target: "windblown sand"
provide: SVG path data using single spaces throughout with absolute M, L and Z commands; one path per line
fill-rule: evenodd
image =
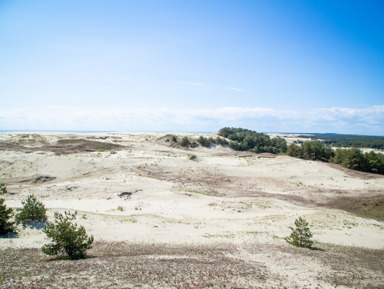
M 321 162 L 300 160 L 285 156 L 261 155 L 245 152 L 236 152 L 224 147 L 184 149 L 175 144 L 168 135 L 157 133 L 107 133 L 97 134 L 31 133 L 1 133 L 0 138 L 0 182 L 7 184 L 8 194 L 4 196 L 7 207 L 20 208 L 22 200 L 34 193 L 47 207 L 49 220 L 53 220 L 53 212 L 78 211 L 77 223 L 84 226 L 95 239 L 95 245 L 90 254 L 92 258 L 81 261 L 50 260 L 37 249 L 50 241 L 40 229 L 18 227 L 17 237 L 0 238 L 0 249 L 8 258 L 29 252 L 31 264 L 49 262 L 52 269 L 58 263 L 63 262 L 74 270 L 71 264 L 82 262 L 103 276 L 101 282 L 89 272 L 83 281 L 78 278 L 76 269 L 68 280 L 44 281 L 43 273 L 28 271 L 31 277 L 21 277 L 12 273 L 19 264 L 2 262 L 0 269 L 0 288 L 22 288 L 27 286 L 62 288 L 76 284 L 84 288 L 205 288 L 333 288 L 337 286 L 364 288 L 384 288 L 383 258 L 376 259 L 372 256 L 384 255 L 384 222 L 359 217 L 341 210 L 332 209 L 332 204 L 344 197 L 370 197 L 384 195 L 384 177 L 355 172 Z M 317 250 L 291 248 L 283 239 L 291 233 L 289 228 L 300 215 L 310 223 Z M 106 266 L 117 266 L 113 279 L 100 273 Z M 97 143 L 109 144 L 106 150 L 93 151 Z M 216 276 L 231 268 L 235 269 L 221 278 Z M 51 277 L 62 273 L 55 270 L 47 271 Z M 196 134 L 177 134 L 180 140 L 182 135 L 197 138 Z M 146 264 L 141 274 L 134 271 Z M 125 267 L 125 278 L 118 274 Z M 122 258 L 110 259 L 117 255 Z M 203 277 L 212 273 L 210 278 Z

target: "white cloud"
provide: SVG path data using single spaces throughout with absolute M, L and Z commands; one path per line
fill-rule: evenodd
M 269 131 L 280 132 L 330 132 L 364 134 L 375 134 L 384 135 L 384 106 L 374 106 L 362 109 L 344 108 L 329 108 L 306 110 L 286 110 L 258 107 L 228 107 L 208 109 L 178 109 L 156 108 L 129 109 L 111 108 L 101 109 L 70 107 L 51 106 L 42 108 L 20 108 L 12 110 L 0 110 L 0 129 L 35 130 L 83 130 L 106 131 L 216 131 L 222 127 L 227 126 L 243 127 L 265 132 Z

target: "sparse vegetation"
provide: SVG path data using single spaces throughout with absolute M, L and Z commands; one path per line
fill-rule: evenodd
M 121 206 L 119 206 L 118 205 L 117 210 L 123 212 L 124 210 L 125 209 Z
M 32 194 L 27 197 L 27 199 L 22 201 L 23 208 L 21 209 L 17 209 L 17 213 L 15 217 L 15 219 L 17 223 L 21 223 L 38 221 L 45 221 L 47 220 L 46 211 L 47 211 L 43 203 L 37 200 L 37 198 Z
M 295 228 L 291 227 L 289 227 L 292 231 L 289 237 L 286 237 L 285 240 L 290 244 L 299 247 L 307 248 L 311 248 L 313 244 L 313 243 L 312 239 L 313 235 L 310 230 L 308 222 L 304 219 L 304 218 L 300 217 L 299 218 L 295 220 Z
M 14 222 L 9 220 L 13 217 L 13 211 L 11 208 L 7 208 L 5 204 L 4 205 L 5 200 L 1 198 L 0 199 L 0 235 L 6 234 L 13 231 L 14 229 Z
M 86 251 L 92 248 L 92 244 L 94 240 L 93 236 L 88 237 L 83 226 L 78 227 L 78 225 L 72 222 L 76 218 L 77 212 L 73 213 L 66 211 L 64 215 L 57 212 L 54 213 L 55 222 L 53 223 L 49 222 L 43 230 L 43 231 L 48 237 L 52 239 L 52 243 L 44 245 L 41 250 L 45 254 L 55 256 L 65 254 L 71 259 L 82 259 L 86 257 Z

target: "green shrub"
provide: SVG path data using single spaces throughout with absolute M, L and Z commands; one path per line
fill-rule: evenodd
M 7 189 L 5 184 L 0 184 L 0 195 L 8 194 L 7 193 Z
M 33 194 L 28 196 L 26 200 L 22 201 L 23 207 L 22 209 L 17 209 L 18 213 L 16 215 L 15 219 L 17 223 L 21 223 L 38 221 L 47 221 L 46 212 L 47 211 L 43 203 L 37 200 L 37 199 Z
M 5 200 L 1 198 L 0 199 L 0 235 L 2 235 L 13 231 L 14 229 L 14 222 L 10 221 L 13 215 L 13 211 L 11 208 L 7 208 L 5 204 L 4 203 Z
M 304 219 L 301 217 L 295 220 L 295 228 L 289 227 L 292 231 L 291 235 L 290 236 L 285 238 L 286 241 L 290 244 L 298 247 L 311 248 L 313 244 L 313 242 L 311 239 L 313 235 L 310 231 L 308 222 Z
M 78 227 L 78 225 L 71 222 L 76 218 L 77 212 L 71 213 L 66 211 L 64 215 L 57 212 L 54 213 L 55 222 L 47 224 L 43 231 L 48 237 L 52 239 L 52 243 L 44 245 L 42 248 L 42 253 L 49 255 L 57 255 L 66 254 L 71 259 L 81 259 L 86 257 L 86 251 L 92 248 L 92 244 L 94 240 L 93 236 L 88 237 L 83 226 Z
M 182 140 L 181 141 L 180 145 L 183 147 L 189 147 L 190 143 L 190 141 L 187 136 L 184 136 Z

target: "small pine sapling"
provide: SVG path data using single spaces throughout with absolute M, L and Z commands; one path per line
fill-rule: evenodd
M 310 239 L 314 236 L 313 235 L 310 231 L 308 222 L 300 216 L 299 218 L 295 220 L 295 228 L 289 227 L 292 231 L 289 237 L 286 237 L 285 240 L 290 244 L 299 247 L 307 248 L 311 248 L 314 242 Z
M 4 205 L 5 200 L 1 198 L 0 199 L 0 235 L 6 234 L 13 231 L 14 229 L 14 222 L 10 221 L 13 215 L 13 211 L 11 208 L 7 208 L 5 204 Z
M 38 221 L 45 221 L 47 220 L 46 211 L 47 211 L 43 203 L 37 200 L 37 199 L 33 194 L 28 196 L 26 200 L 22 201 L 23 207 L 22 209 L 17 209 L 18 213 L 17 213 L 15 218 L 17 223 L 33 222 Z
M 7 189 L 5 184 L 0 184 L 0 195 L 8 194 L 7 193 Z
M 52 243 L 44 245 L 42 248 L 42 253 L 49 255 L 57 255 L 66 254 L 71 259 L 82 259 L 86 257 L 86 251 L 92 248 L 92 244 L 94 240 L 93 236 L 88 237 L 83 226 L 78 227 L 76 223 L 71 222 L 76 218 L 77 212 L 71 213 L 66 211 L 64 215 L 57 212 L 54 213 L 55 222 L 47 224 L 43 231 L 48 237 L 52 239 Z

